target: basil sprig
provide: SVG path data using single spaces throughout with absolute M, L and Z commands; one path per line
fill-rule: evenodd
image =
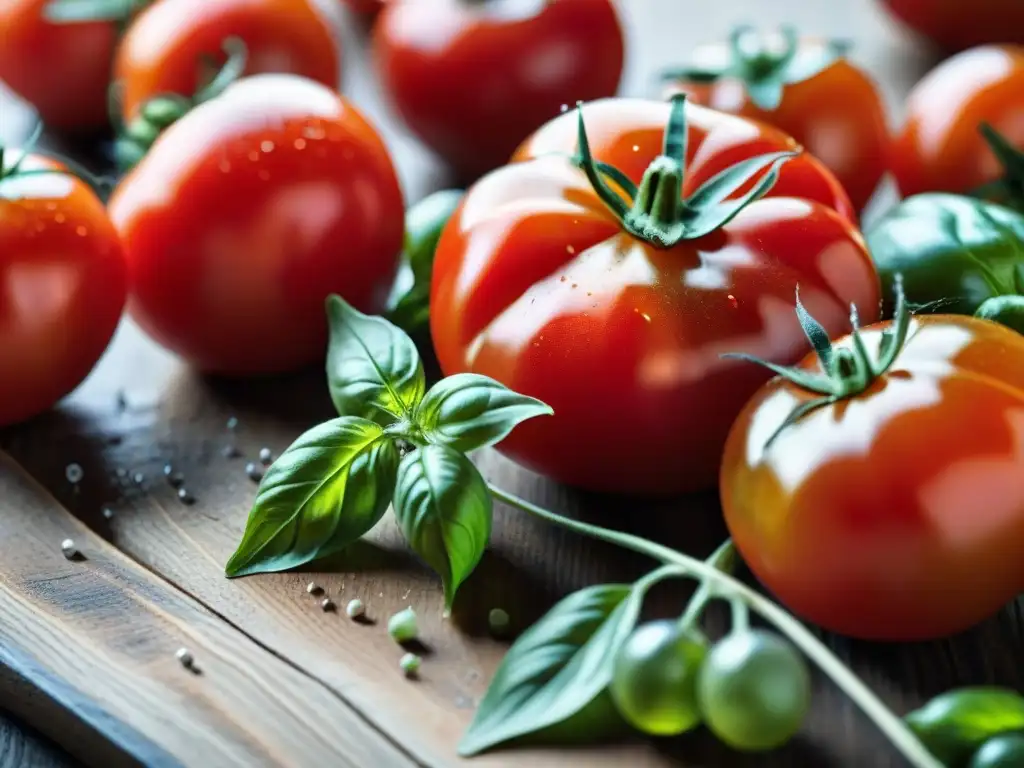
M 335 295 L 327 301 L 330 340 L 327 361 L 327 382 L 339 416 L 304 433 L 279 457 L 262 481 L 241 542 L 224 569 L 229 577 L 292 569 L 341 550 L 373 529 L 393 502 L 396 518 L 413 550 L 443 578 L 446 606 L 450 609 L 457 590 L 478 564 L 490 537 L 492 513 L 491 491 L 465 453 L 499 442 L 524 420 L 551 413 L 550 407 L 533 398 L 513 392 L 499 382 L 478 374 L 460 374 L 440 380 L 428 392 L 421 357 L 409 336 L 386 319 L 364 315 Z

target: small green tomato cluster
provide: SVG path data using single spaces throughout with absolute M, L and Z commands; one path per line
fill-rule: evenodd
M 702 633 L 677 621 L 659 620 L 639 626 L 617 652 L 610 691 L 617 708 L 626 721 L 643 733 L 658 736 L 674 736 L 689 731 L 704 723 L 724 744 L 741 751 L 766 751 L 783 745 L 799 730 L 810 704 L 811 685 L 807 665 L 795 649 L 778 635 L 764 631 L 741 629 L 711 646 Z

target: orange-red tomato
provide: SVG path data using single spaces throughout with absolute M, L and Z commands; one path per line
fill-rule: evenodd
M 4 0 L 0 5 L 0 80 L 34 107 L 50 129 L 72 132 L 92 131 L 107 123 L 107 95 L 116 38 L 116 26 L 107 22 L 73 23 L 51 23 L 43 18 L 43 9 L 50 0 Z
M 723 111 L 766 122 L 789 134 L 830 169 L 840 181 L 858 212 L 870 200 L 886 170 L 890 139 L 884 104 L 876 85 L 868 74 L 844 57 L 830 53 L 828 41 L 806 38 L 800 40 L 792 62 L 799 66 L 801 61 L 826 60 L 831 62 L 816 72 L 811 66 L 807 78 L 785 84 L 779 104 L 768 109 L 757 105 L 740 77 L 728 75 L 709 81 L 682 78 L 667 81 L 665 95 L 683 92 L 693 101 Z M 697 61 L 727 61 L 734 56 L 729 43 L 703 46 L 694 53 Z
M 577 114 L 566 114 L 547 124 L 515 154 L 518 161 L 488 175 L 472 186 L 443 233 L 435 255 L 431 301 L 431 330 L 438 358 L 445 374 L 469 371 L 487 375 L 553 406 L 555 416 L 524 423 L 498 447 L 508 456 L 559 481 L 596 490 L 661 494 L 714 486 L 728 425 L 767 375 L 754 367 L 720 359 L 718 354 L 734 350 L 762 353 L 775 361 L 795 361 L 803 351 L 803 335 L 793 313 L 795 284 L 835 334 L 845 329 L 848 304 L 853 301 L 874 317 L 879 303 L 879 282 L 861 237 L 848 219 L 853 210 L 834 177 L 807 154 L 787 162 L 769 197 L 750 204 L 720 230 L 664 249 L 625 231 L 568 156 L 576 150 Z M 618 167 L 636 183 L 660 151 L 671 106 L 664 102 L 612 99 L 586 104 L 583 110 L 595 158 Z M 757 154 L 795 148 L 795 141 L 773 128 L 688 104 L 689 146 L 685 195 L 723 169 Z
M 462 0 L 392 0 L 375 21 L 374 52 L 381 79 L 397 110 L 414 134 L 470 180 L 506 162 L 518 144 L 566 105 L 613 95 L 619 86 L 624 60 L 623 32 L 612 0 L 528 0 L 524 2 L 466 2 Z
M 1003 45 L 980 47 L 963 52 L 942 62 L 916 85 L 908 98 L 906 123 L 894 142 L 891 163 L 900 191 L 906 196 L 928 191 L 969 192 L 983 184 L 998 180 L 1004 170 L 977 129 L 982 122 L 988 122 L 1015 146 L 1024 147 L 1024 47 Z
M 119 85 L 124 120 L 132 119 L 143 103 L 158 95 L 170 93 L 192 96 L 202 84 L 204 58 L 220 63 L 224 60 L 223 45 L 228 38 L 237 37 L 245 43 L 248 52 L 246 74 L 278 72 L 302 75 L 337 90 L 340 79 L 340 50 L 329 19 L 312 0 L 158 0 L 136 17 L 118 47 L 115 64 L 115 78 Z
M 1024 5 L 1017 0 L 903 0 L 880 0 L 889 10 L 911 28 L 944 49 L 951 51 L 958 51 L 972 46 L 995 43 L 1024 43 Z
M 18 422 L 44 412 L 83 381 L 107 347 L 121 317 L 127 294 L 126 266 L 117 235 L 100 200 L 82 181 L 66 173 L 39 174 L 45 170 L 64 170 L 64 166 L 47 158 L 29 155 L 19 167 L 25 176 L 10 175 L 0 180 L 0 386 L 0 427 Z M 8 151 L 3 161 L 7 173 L 20 153 Z
M 721 474 L 721 496 L 726 522 L 743 559 L 766 587 L 799 616 L 841 634 L 873 640 L 921 640 L 954 634 L 992 615 L 1024 587 L 1024 336 L 997 324 L 964 316 L 940 315 L 913 318 L 908 341 L 892 368 L 860 395 L 813 411 L 783 429 L 767 449 L 764 445 L 794 407 L 817 395 L 775 378 L 752 399 L 735 422 L 726 445 Z M 882 325 L 862 331 L 869 350 L 877 349 Z M 815 357 L 809 356 L 801 366 L 816 370 Z M 849 347 L 848 337 L 835 345 Z
M 356 109 L 326 86 L 292 75 L 267 74 L 244 78 L 171 125 L 118 187 L 108 207 L 122 237 L 129 265 L 132 294 L 130 309 L 136 320 L 157 340 L 205 371 L 232 374 L 279 372 L 316 360 L 324 354 L 327 338 L 323 301 L 335 292 L 364 312 L 381 311 L 395 274 L 404 231 L 402 194 L 392 161 L 376 130 Z

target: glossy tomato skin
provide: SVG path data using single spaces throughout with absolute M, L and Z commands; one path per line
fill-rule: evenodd
M 87 186 L 71 175 L 57 174 L 0 180 L 0 286 L 0 362 L 0 427 L 20 422 L 46 411 L 85 379 L 109 344 L 124 309 L 127 291 L 126 265 L 118 237 L 101 202 Z M 25 171 L 64 168 L 48 158 L 29 156 L 21 167 Z M 7 162 L 9 168 L 14 152 L 9 152 Z
M 87 132 L 101 128 L 107 122 L 107 94 L 116 39 L 116 27 L 110 23 L 54 24 L 43 19 L 43 10 L 49 0 L 6 0 L 0 4 L 0 79 L 21 97 L 35 107 L 44 123 L 51 129 L 67 132 Z
M 867 640 L 906 641 L 939 638 L 964 630 L 996 612 L 1024 587 L 1024 456 L 1020 441 L 1024 426 L 1024 337 L 995 323 L 953 314 L 914 317 L 908 342 L 892 369 L 860 396 L 814 411 L 782 431 L 766 451 L 764 444 L 793 407 L 813 395 L 775 378 L 759 391 L 736 420 L 726 446 L 721 475 L 721 499 L 727 526 L 741 554 L 760 581 L 797 615 L 832 631 Z M 869 349 L 878 349 L 878 325 L 864 334 Z M 802 366 L 814 367 L 811 357 Z
M 374 55 L 383 83 L 402 119 L 423 142 L 453 165 L 464 178 L 471 179 L 506 162 L 519 143 L 567 104 L 615 95 L 621 77 L 624 55 L 623 31 L 612 0 L 539 0 L 468 3 L 463 0 L 437 0 L 428 4 L 417 0 L 396 0 L 389 3 L 375 23 Z
M 381 310 L 395 273 L 403 236 L 403 199 L 388 151 L 374 128 L 354 107 L 323 85 L 290 75 L 260 75 L 239 80 L 221 96 L 201 105 L 165 131 L 141 163 L 123 180 L 110 201 L 111 216 L 122 237 L 128 259 L 133 295 L 130 304 L 132 314 L 153 337 L 203 370 L 227 374 L 270 373 L 297 367 L 323 356 L 327 337 L 323 300 L 336 292 L 364 313 Z
M 970 192 L 981 185 L 999 179 L 1003 174 L 1003 169 L 978 131 L 979 123 L 988 122 L 1015 146 L 1024 146 L 1024 47 L 1004 45 L 974 48 L 943 61 L 917 84 L 908 98 L 906 122 L 894 141 L 891 163 L 901 194 L 908 196 L 927 191 Z
M 944 49 L 953 52 L 979 45 L 1007 42 L 1024 44 L 1024 6 L 1014 0 L 976 0 L 968 3 L 961 0 L 881 0 L 882 4 L 909 27 Z
M 444 231 L 435 256 L 431 302 L 431 328 L 438 359 L 445 374 L 468 371 L 487 375 L 553 406 L 555 416 L 522 424 L 498 448 L 519 462 L 564 483 L 593 490 L 661 495 L 713 486 L 729 424 L 767 375 L 755 367 L 720 359 L 721 352 L 746 351 L 779 361 L 799 359 L 805 342 L 793 315 L 794 289 L 799 281 L 802 298 L 821 311 L 824 325 L 837 334 L 845 330 L 851 300 L 870 317 L 877 316 L 880 285 L 861 238 L 848 220 L 817 200 L 775 196 L 750 205 L 722 230 L 664 251 L 627 235 L 567 158 L 547 153 L 567 149 L 570 114 L 543 128 L 517 155 L 519 161 L 488 175 L 472 187 Z M 588 104 L 584 109 L 595 158 L 616 165 L 636 181 L 659 151 L 670 110 L 666 103 L 617 99 Z M 688 192 L 732 160 L 793 145 L 792 140 L 769 128 L 691 105 Z M 794 194 L 801 179 L 818 198 L 849 208 L 841 188 L 812 158 L 803 156 L 785 165 L 777 188 Z
M 833 172 L 848 194 L 855 209 L 861 211 L 874 193 L 887 168 L 890 138 L 884 104 L 877 87 L 869 75 L 846 59 L 840 58 L 806 80 L 785 86 L 781 103 L 773 110 L 762 109 L 751 100 L 739 78 L 726 77 L 708 83 L 680 80 L 667 82 L 665 96 L 683 92 L 695 102 L 719 110 L 770 124 L 791 136 Z M 722 57 L 727 53 L 722 43 L 696 55 Z M 803 40 L 800 45 L 806 49 L 824 47 L 825 41 Z
M 313 0 L 158 0 L 138 15 L 129 28 L 118 47 L 115 64 L 115 77 L 121 88 L 122 113 L 126 121 L 134 117 L 144 102 L 158 95 L 172 93 L 191 96 L 199 89 L 204 56 L 222 63 L 224 41 L 233 36 L 245 42 L 248 56 L 246 74 L 285 73 L 302 75 L 337 90 L 340 79 L 340 49 L 327 16 Z

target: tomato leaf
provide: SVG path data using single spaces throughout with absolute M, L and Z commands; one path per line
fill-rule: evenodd
M 458 588 L 479 563 L 490 537 L 492 521 L 492 499 L 486 483 L 472 462 L 462 453 L 443 445 L 427 445 L 406 455 L 399 464 L 394 501 L 395 516 L 410 546 L 441 576 L 444 588 L 446 609 L 450 609 Z
M 995 735 L 1024 729 L 1024 698 L 1012 690 L 995 687 L 976 687 L 952 691 L 934 698 L 923 707 L 907 715 L 905 719 L 908 725 L 925 745 L 937 758 L 950 765 L 961 765 L 986 741 Z
M 488 750 L 508 741 L 530 735 L 537 737 L 562 730 L 559 740 L 565 737 L 565 729 L 547 730 L 576 718 L 605 692 L 611 680 L 614 657 L 620 646 L 635 627 L 646 592 L 651 585 L 667 577 L 682 575 L 678 569 L 663 566 L 632 585 L 616 584 L 591 586 L 571 594 L 562 600 L 515 642 L 500 665 L 483 700 L 459 747 L 459 755 L 470 756 Z
M 378 424 L 358 417 L 339 417 L 315 427 L 298 438 L 271 466 L 261 484 L 241 542 L 224 569 L 229 577 L 284 570 L 297 567 L 341 549 L 366 533 L 380 520 L 390 503 L 397 473 L 398 453 L 393 442 Z
M 327 299 L 330 336 L 327 360 L 327 376 L 332 399 L 340 415 L 361 417 L 385 426 L 408 416 L 423 397 L 426 387 L 423 365 L 414 343 L 404 332 L 383 318 L 364 315 L 335 294 Z
M 553 410 L 541 401 L 515 392 L 493 379 L 478 374 L 462 373 L 445 378 L 433 386 L 416 408 L 413 418 L 428 440 L 465 452 L 494 444 L 502 440 L 520 423 L 536 416 L 553 414 Z

